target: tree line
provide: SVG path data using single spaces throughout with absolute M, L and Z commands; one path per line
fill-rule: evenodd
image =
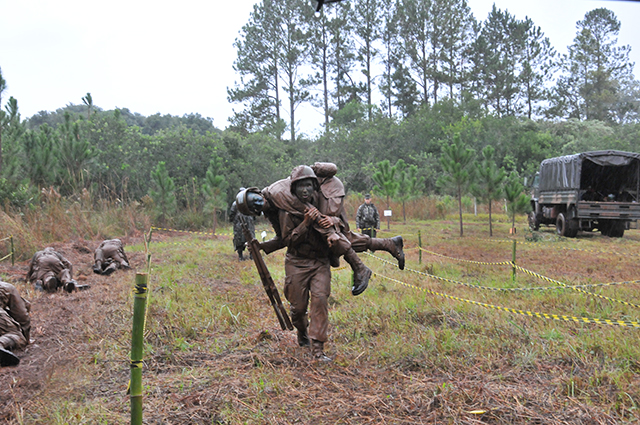
M 254 65 L 275 72 L 273 65 L 283 66 L 283 56 L 272 56 L 271 66 L 243 55 L 249 42 L 267 36 L 251 23 L 274 11 L 256 14 L 267 6 L 266 0 L 256 6 L 237 43 L 238 59 L 234 65 L 245 84 L 230 90 L 230 98 L 252 86 L 254 97 L 241 103 L 248 108 L 236 113 L 225 130 L 214 127 L 211 119 L 196 114 L 143 116 L 125 109 L 102 110 L 88 92 L 77 104 L 70 104 L 55 111 L 43 111 L 26 119 L 21 118 L 17 99 L 1 97 L 10 83 L 4 80 L 0 68 L 0 201 L 4 207 L 27 208 L 36 204 L 43 188 L 73 199 L 88 191 L 95 200 L 107 199 L 119 203 L 141 202 L 155 207 L 160 221 L 167 220 L 177 210 L 190 212 L 192 217 L 212 216 L 228 207 L 240 187 L 262 187 L 287 176 L 295 165 L 325 161 L 334 162 L 348 191 L 365 192 L 381 185 L 383 175 L 394 167 L 403 177 L 397 192 L 387 194 L 395 200 L 405 201 L 416 195 L 473 194 L 480 200 L 487 195 L 466 183 L 457 188 L 449 166 L 455 148 L 470 153 L 468 160 L 478 182 L 482 173 L 500 172 L 507 176 L 500 186 L 513 180 L 513 192 L 522 191 L 523 178 L 533 176 L 543 158 L 598 149 L 616 149 L 640 152 L 640 125 L 637 119 L 637 98 L 619 88 L 631 83 L 628 49 L 619 47 L 609 38 L 598 36 L 597 53 L 587 63 L 618 64 L 616 72 L 596 68 L 574 81 L 557 79 L 567 91 L 582 88 L 570 96 L 571 102 L 554 103 L 555 119 L 540 118 L 543 101 L 527 103 L 521 91 L 492 98 L 474 71 L 475 79 L 461 80 L 459 72 L 444 67 L 443 53 L 425 57 L 421 86 L 416 80 L 416 65 L 404 49 L 378 50 L 369 59 L 401 54 L 402 58 L 390 69 L 391 109 L 373 104 L 374 86 L 382 93 L 384 84 L 370 85 L 371 98 L 364 82 L 355 80 L 354 69 L 335 57 L 352 58 L 352 64 L 368 56 L 359 36 L 347 32 L 352 23 L 333 21 L 338 16 L 351 21 L 356 11 L 331 7 L 333 17 L 321 15 L 311 22 L 336 25 L 341 35 L 330 38 L 332 47 L 314 60 L 314 64 L 327 63 L 324 98 L 327 114 L 322 134 L 312 139 L 299 134 L 289 138 L 283 138 L 287 125 L 274 108 L 283 104 L 295 105 L 298 99 L 314 99 L 298 90 L 299 98 L 281 99 L 273 87 L 294 91 L 295 86 L 281 85 L 280 79 L 265 80 L 243 70 L 239 61 L 244 57 Z M 598 32 L 593 27 L 603 15 L 617 21 L 608 10 L 598 9 L 585 15 L 574 42 L 575 49 L 566 54 L 587 61 L 586 53 L 578 49 L 578 41 Z M 407 0 L 379 10 L 380 19 L 389 14 L 405 20 L 431 10 L 426 16 L 436 16 L 433 9 L 407 9 L 400 15 L 396 8 L 424 7 L 428 4 Z M 484 78 L 505 88 L 508 81 L 522 88 L 522 78 L 486 77 L 492 68 L 485 57 Z M 409 79 L 414 80 L 416 95 L 403 112 L 397 99 L 408 99 L 399 88 L 411 86 Z M 494 40 L 485 23 L 475 25 L 477 38 L 464 49 L 479 45 L 484 30 L 486 40 Z M 305 25 L 290 27 L 290 43 L 302 42 Z M 508 67 L 505 61 L 514 53 L 505 54 L 498 69 L 524 70 L 522 60 Z M 421 48 L 417 42 L 411 47 L 425 53 L 434 51 L 433 37 L 428 37 Z M 393 43 L 408 42 L 403 23 L 395 33 Z M 513 23 L 508 13 L 493 9 L 492 14 Z M 558 95 L 559 85 L 540 91 L 546 95 Z M 433 33 L 435 23 L 422 19 L 422 26 Z M 518 44 L 513 34 L 502 39 L 505 44 Z M 383 33 L 370 46 L 385 44 Z M 331 33 L 314 33 L 316 42 Z M 501 50 L 487 41 L 492 53 Z M 307 55 L 317 51 L 299 46 Z M 360 50 L 350 50 L 350 43 L 356 43 Z M 246 35 L 255 31 L 260 34 L 254 39 Z M 363 7 L 369 3 L 360 1 L 353 7 Z M 455 63 L 471 65 L 465 58 Z M 591 68 L 578 65 L 580 73 Z M 303 19 L 303 12 L 290 18 Z M 605 40 L 612 43 L 604 50 Z M 445 11 L 437 15 L 444 20 Z
M 234 65 L 240 79 L 228 91 L 228 99 L 239 106 L 232 119 L 233 126 L 244 131 L 267 130 L 280 137 L 288 130 L 288 139 L 292 144 L 299 135 L 296 112 L 302 104 L 312 104 L 323 112 L 325 128 L 348 103 L 356 101 L 365 107 L 368 120 L 378 114 L 393 119 L 406 119 L 424 108 L 448 101 L 470 115 L 490 114 L 497 117 L 596 120 L 608 123 L 637 122 L 640 97 L 640 85 L 634 77 L 629 46 L 618 46 L 619 20 L 609 9 L 593 9 L 578 23 L 576 35 L 566 54 L 559 56 L 541 28 L 528 18 L 521 20 L 495 6 L 483 22 L 475 18 L 465 0 L 365 0 L 337 3 L 315 15 L 308 0 L 263 0 L 256 5 L 235 43 L 238 55 Z

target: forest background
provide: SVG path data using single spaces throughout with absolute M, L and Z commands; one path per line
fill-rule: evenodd
M 229 204 L 240 186 L 264 186 L 288 175 L 293 166 L 321 161 L 335 162 L 348 192 L 372 191 L 382 162 L 403 163 L 417 172 L 416 178 L 423 183 L 410 196 L 444 196 L 450 188 L 437 182 L 447 171 L 443 157 L 453 141 L 476 155 L 472 162 L 485 159 L 481 153 L 490 145 L 494 151 L 490 161 L 510 175 L 531 178 L 544 158 L 598 149 L 640 150 L 640 86 L 629 58 L 630 47 L 618 45 L 619 20 L 605 8 L 591 10 L 577 25 L 576 35 L 566 54 L 558 56 L 541 29 L 528 19 L 521 20 L 495 7 L 484 22 L 475 18 L 464 0 L 416 0 L 338 3 L 326 14 L 315 15 L 311 4 L 303 0 L 263 1 L 256 5 L 236 42 L 238 83 L 228 89 L 228 99 L 211 99 L 236 103 L 237 109 L 226 130 L 214 127 L 211 119 L 195 113 L 180 117 L 157 114 L 146 117 L 125 108 L 102 110 L 89 93 L 77 103 L 22 119 L 17 99 L 1 97 L 9 83 L 0 76 L 0 201 L 5 208 L 19 211 L 35 207 L 53 193 L 77 202 L 87 198 L 154 207 L 156 218 L 168 223 L 181 213 L 182 223 L 191 227 L 210 226 Z M 308 101 L 324 110 L 323 133 L 312 139 L 299 132 L 296 110 Z

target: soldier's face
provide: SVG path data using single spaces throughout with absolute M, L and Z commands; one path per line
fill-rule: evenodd
M 305 179 L 297 182 L 295 190 L 296 196 L 303 202 L 311 202 L 311 199 L 314 192 L 314 187 L 313 183 L 311 179 Z

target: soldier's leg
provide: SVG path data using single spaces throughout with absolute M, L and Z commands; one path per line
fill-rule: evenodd
M 105 258 L 104 251 L 99 248 L 95 250 L 94 255 L 94 261 L 93 272 L 97 274 L 102 274 L 103 268 L 103 263 L 105 262 Z
M 372 272 L 362 261 L 353 249 L 350 249 L 344 256 L 345 261 L 350 265 L 353 271 L 353 279 L 352 294 L 356 296 L 362 293 L 368 287 L 368 283 L 372 274 Z
M 42 277 L 42 285 L 43 289 L 47 292 L 55 292 L 60 285 L 59 281 L 52 271 L 47 271 Z
M 309 337 L 311 338 L 311 352 L 313 357 L 318 360 L 325 361 L 332 361 L 329 357 L 324 354 L 324 344 L 327 340 L 328 330 L 328 300 L 331 290 L 330 282 L 331 276 L 329 264 L 321 264 L 313 267 L 314 272 L 311 277 L 309 289 L 310 293 L 309 317 L 310 317 Z
M 392 238 L 371 238 L 363 234 L 359 234 L 350 231 L 345 234 L 349 240 L 355 252 L 363 252 L 368 249 L 373 251 L 378 250 L 382 250 L 390 253 L 393 257 L 397 259 L 399 268 L 403 271 L 405 263 L 405 256 L 403 250 L 403 240 L 402 236 L 396 236 Z
M 309 268 L 300 268 L 285 261 L 285 283 L 283 292 L 290 305 L 290 316 L 292 324 L 297 330 L 298 344 L 301 346 L 309 346 L 308 327 L 309 323 L 307 315 L 307 308 L 309 300 L 309 289 L 308 282 Z

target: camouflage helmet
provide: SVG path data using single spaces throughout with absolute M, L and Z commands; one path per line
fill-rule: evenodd
M 295 190 L 296 182 L 306 179 L 312 179 L 313 184 L 315 189 L 318 190 L 319 186 L 318 180 L 316 175 L 312 168 L 306 165 L 300 165 L 295 167 L 292 171 L 290 175 L 291 185 L 291 192 L 295 194 Z

